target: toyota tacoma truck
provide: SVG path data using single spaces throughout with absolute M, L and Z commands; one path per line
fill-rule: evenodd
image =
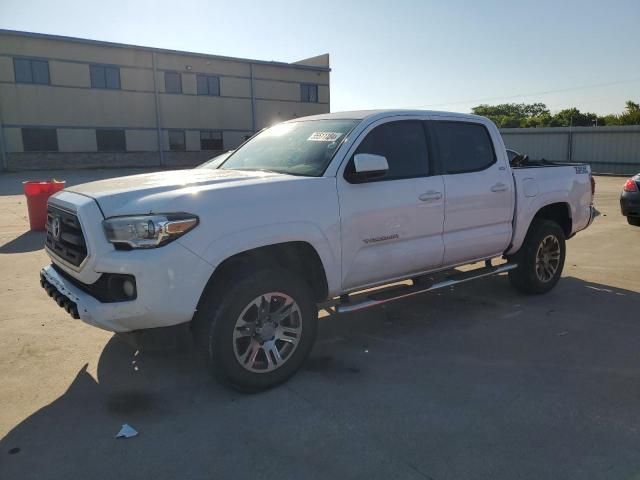
M 592 223 L 594 184 L 588 165 L 528 162 L 526 167 L 511 168 L 500 132 L 489 119 L 471 115 L 424 111 L 363 111 L 319 115 L 287 121 L 259 132 L 213 167 L 135 175 L 72 186 L 49 198 L 45 249 L 53 262 L 41 270 L 41 284 L 52 298 L 76 319 L 118 333 L 190 323 L 197 344 L 202 346 L 216 375 L 237 389 L 259 391 L 285 381 L 299 369 L 312 348 L 316 334 L 319 306 L 330 305 L 341 314 L 505 271 L 514 287 L 527 294 L 542 294 L 553 288 L 560 278 L 565 259 L 565 241 Z M 455 268 L 480 262 L 478 269 Z

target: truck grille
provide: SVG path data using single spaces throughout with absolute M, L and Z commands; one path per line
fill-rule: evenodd
M 87 249 L 82 229 L 77 216 L 74 214 L 49 205 L 47 210 L 46 237 L 46 245 L 51 252 L 72 265 L 78 267 L 83 262 L 87 255 Z

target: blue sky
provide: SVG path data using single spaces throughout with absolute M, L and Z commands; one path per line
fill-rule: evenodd
M 399 0 L 325 1 L 320 2 L 227 0 L 138 1 L 0 0 L 0 28 L 73 36 L 133 44 L 267 60 L 293 61 L 327 52 L 331 53 L 331 111 L 367 108 L 426 108 L 466 112 L 477 103 L 526 102 L 544 101 L 553 111 L 570 106 L 599 113 L 622 111 L 626 99 L 640 100 L 640 52 L 637 33 L 640 25 L 640 0 L 578 1 L 456 1 Z

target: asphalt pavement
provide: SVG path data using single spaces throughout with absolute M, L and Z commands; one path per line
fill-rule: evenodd
M 49 299 L 38 283 L 38 269 L 47 263 L 40 233 L 27 233 L 26 209 L 20 183 L 25 177 L 65 178 L 71 183 L 123 173 L 118 171 L 10 173 L 0 176 L 0 381 L 0 479 L 12 479 L 126 478 L 183 479 L 545 479 L 640 479 L 640 228 L 629 226 L 619 212 L 618 198 L 623 178 L 597 177 L 596 207 L 603 213 L 590 228 L 569 241 L 564 275 L 556 289 L 544 296 L 523 296 L 512 289 L 504 275 L 409 299 L 357 314 L 322 317 L 318 342 L 304 369 L 285 385 L 262 394 L 242 395 L 213 382 L 200 356 L 192 349 L 139 351 L 127 339 L 75 321 Z M 114 439 L 124 422 L 139 431 L 138 437 Z

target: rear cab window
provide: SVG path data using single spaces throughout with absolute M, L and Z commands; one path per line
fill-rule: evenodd
M 455 174 L 485 170 L 496 162 L 496 157 L 492 140 L 488 131 L 484 125 L 477 123 L 458 121 L 429 121 L 430 134 L 433 138 L 437 150 L 440 167 L 444 174 Z

